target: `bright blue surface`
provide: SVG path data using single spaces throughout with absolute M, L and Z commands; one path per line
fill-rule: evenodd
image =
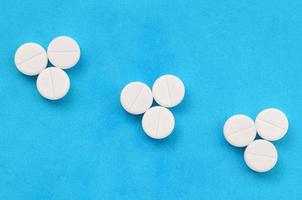
M 0 2 L 0 93 L 0 199 L 10 200 L 21 199 L 50 199 L 54 200 L 79 199 L 244 199 L 299 199 L 302 194 L 302 28 L 302 0 L 265 1 L 261 0 L 236 1 L 226 0 L 194 0 L 188 1 L 162 0 L 128 1 L 96 0 L 37 1 L 11 0 Z M 16 48 L 23 43 L 33 41 L 46 46 L 54 37 L 67 34 L 79 42 L 82 52 L 80 63 L 68 72 L 72 82 L 71 92 L 60 102 L 49 102 L 38 95 L 35 85 L 35 79 L 21 75 L 14 66 L 13 59 Z M 279 161 L 271 172 L 264 174 L 255 174 L 245 166 L 242 155 L 243 149 L 233 148 L 224 141 L 222 130 L 224 122 L 231 114 L 242 113 L 255 117 L 259 111 L 268 107 L 278 107 L 286 113 L 290 122 L 290 130 L 284 139 L 275 143 L 279 153 Z M 187 91 L 185 101 L 173 110 L 177 122 L 175 131 L 167 140 L 155 141 L 145 136 L 140 125 L 141 117 L 132 116 L 124 112 L 119 103 L 119 94 L 125 83 L 137 80 L 145 82 L 151 86 L 156 78 L 165 73 L 177 74 L 184 81 Z

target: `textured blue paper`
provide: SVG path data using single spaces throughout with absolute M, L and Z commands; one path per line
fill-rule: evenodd
M 105 0 L 56 0 L 46 1 L 2 0 L 0 7 L 0 200 L 29 199 L 35 200 L 138 199 L 300 199 L 302 193 L 302 0 L 284 0 L 276 1 L 254 0 L 241 1 L 229 0 L 127 0 L 123 1 Z M 20 74 L 14 66 L 13 59 L 16 48 L 23 43 L 33 41 L 46 47 L 53 38 L 60 35 L 70 35 L 79 42 L 82 52 L 80 63 L 74 68 L 67 71 L 71 79 L 71 90 L 67 97 L 57 102 L 46 101 L 38 94 L 35 85 L 35 79 Z M 222 129 L 225 120 L 233 114 L 242 113 L 255 117 L 260 110 L 275 106 L 287 114 L 290 124 L 290 130 L 284 139 L 275 143 L 279 154 L 279 161 L 271 172 L 257 175 L 246 167 L 243 160 L 243 149 L 233 148 L 224 141 Z M 154 141 L 145 136 L 141 127 L 141 116 L 132 116 L 124 112 L 119 103 L 119 94 L 124 85 L 131 81 L 143 81 L 151 86 L 156 78 L 165 73 L 177 74 L 184 82 L 187 90 L 184 102 L 173 110 L 176 120 L 176 128 L 172 136 L 162 141 Z

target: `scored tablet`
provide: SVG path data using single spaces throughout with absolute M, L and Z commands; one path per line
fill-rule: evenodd
M 153 85 L 152 90 L 153 96 L 156 102 L 160 105 L 164 107 L 168 107 L 169 108 L 177 106 L 183 99 L 185 94 L 185 88 L 183 82 L 177 77 L 173 75 L 164 75 L 158 78 Z
M 276 149 L 274 145 L 270 142 L 265 140 L 259 139 L 248 145 L 244 153 L 244 159 L 248 167 L 253 170 L 257 172 L 266 172 L 270 170 L 276 165 L 278 158 L 278 154 Z
M 68 93 L 70 86 L 70 80 L 67 74 L 62 70 L 58 68 L 54 67 L 49 67 L 40 73 L 37 79 L 36 85 L 39 92 L 44 98 L 51 100 L 57 100 L 62 98 Z
M 152 93 L 149 87 L 145 84 L 141 82 L 132 82 L 128 84 L 127 84 L 123 89 L 120 96 L 120 100 L 121 104 L 126 111 L 132 114 L 137 115 L 145 113 L 151 106 L 153 101 Z
M 68 69 L 73 67 L 76 65 L 80 58 L 80 48 L 77 42 L 73 39 L 67 36 L 61 36 L 52 40 L 49 45 L 47 50 L 47 54 L 50 62 L 55 66 L 62 69 Z
M 158 106 L 157 106 L 150 108 L 143 116 L 142 122 L 142 126 L 145 133 L 150 137 L 156 139 L 162 139 L 168 137 L 172 132 L 174 128 L 175 124 L 175 120 L 173 115 L 171 111 L 164 107 Z
M 25 43 L 18 48 L 15 54 L 14 61 L 18 70 L 22 73 L 29 76 L 33 76 L 37 75 L 45 69 L 47 65 L 48 61 L 46 52 L 44 48 L 38 44 L 34 43 Z
M 225 140 L 226 139 L 231 145 L 238 147 L 244 147 L 248 145 L 255 139 L 256 135 L 256 128 L 253 120 L 249 117 L 245 115 L 239 114 L 231 117 L 225 122 L 224 129 L 223 128 Z
M 264 139 L 271 141 L 275 141 L 280 139 L 284 137 L 288 130 L 288 126 L 289 126 L 288 120 L 285 114 L 280 110 L 273 108 L 269 108 L 271 109 L 266 109 L 259 113 L 256 118 L 256 126 L 258 134 Z

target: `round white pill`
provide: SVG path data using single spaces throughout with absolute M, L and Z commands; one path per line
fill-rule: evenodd
M 42 71 L 38 76 L 36 85 L 39 92 L 44 98 L 51 100 L 57 100 L 62 98 L 68 93 L 70 86 L 70 80 L 67 74 L 62 70 L 58 68 L 54 67 L 49 67 Z
M 171 111 L 164 107 L 159 106 L 155 106 L 146 111 L 146 112 L 143 116 L 142 122 L 142 126 L 145 133 L 150 137 L 156 139 L 161 139 L 165 138 L 171 134 L 174 128 L 175 124 L 175 120 L 173 115 Z
M 56 67 L 63 69 L 67 69 L 71 68 L 76 65 L 79 60 L 80 56 L 80 48 L 77 42 L 73 39 L 69 37 L 65 36 L 61 36 L 52 40 L 49 45 L 47 50 L 47 54 L 50 62 Z
M 163 75 L 156 80 L 152 88 L 153 97 L 158 104 L 164 107 L 169 107 L 167 108 L 173 107 L 177 105 L 183 100 L 185 93 L 185 88 L 183 82 L 177 77 L 173 75 Z
M 259 139 L 260 140 L 256 140 L 249 145 L 247 147 L 244 153 L 244 159 L 248 167 L 253 170 L 257 172 L 266 172 L 270 170 L 274 167 L 277 162 L 278 158 L 278 154 L 276 149 L 274 145 L 270 142 L 265 140 Z
M 24 44 L 18 48 L 15 54 L 14 61 L 18 70 L 22 73 L 26 75 L 32 76 L 37 75 L 46 68 L 47 64 L 48 61 L 46 52 L 44 48 L 38 44 L 34 43 L 26 43 Z
M 277 109 L 271 108 L 270 109 L 266 109 L 259 113 L 257 117 L 256 118 L 256 128 L 259 135 L 264 139 L 271 141 L 275 141 L 280 139 L 287 133 L 288 129 L 288 120 L 285 114 L 281 111 Z
M 145 84 L 141 82 L 131 82 L 124 87 L 121 93 L 120 98 L 121 104 L 126 111 L 132 114 L 136 115 L 145 113 L 151 106 L 153 101 L 152 93 L 149 87 Z
M 227 141 L 232 145 L 238 147 L 244 147 L 248 145 L 252 142 L 253 142 L 256 136 L 256 129 L 254 121 L 249 117 L 245 115 L 239 114 L 240 115 L 235 115 L 231 117 L 225 122 L 224 127 L 224 136 Z

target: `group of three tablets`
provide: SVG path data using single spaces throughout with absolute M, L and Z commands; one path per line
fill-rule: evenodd
M 244 154 L 244 159 L 248 167 L 257 172 L 266 172 L 270 170 L 274 167 L 277 162 L 278 158 L 277 150 L 275 146 L 272 142 L 279 140 L 284 137 L 288 130 L 289 125 L 288 120 L 286 116 L 281 110 L 273 108 L 269 108 L 262 111 L 258 114 L 255 121 L 248 116 L 240 114 L 232 116 L 225 122 L 224 129 L 224 136 L 227 141 L 232 145 L 236 147 L 246 147 Z M 263 139 L 256 139 L 257 133 Z
M 40 94 L 45 98 L 51 100 L 57 100 L 62 98 L 68 93 L 70 86 L 70 80 L 67 74 L 64 70 L 74 67 L 78 63 L 80 56 L 80 48 L 77 42 L 73 39 L 69 37 L 65 36 L 61 36 L 52 40 L 48 46 L 47 51 L 40 45 L 36 43 L 26 43 L 20 46 L 16 51 L 14 60 L 17 68 L 20 72 L 26 75 L 30 76 L 34 76 L 38 75 L 36 86 Z M 48 68 L 48 60 L 52 64 Z

